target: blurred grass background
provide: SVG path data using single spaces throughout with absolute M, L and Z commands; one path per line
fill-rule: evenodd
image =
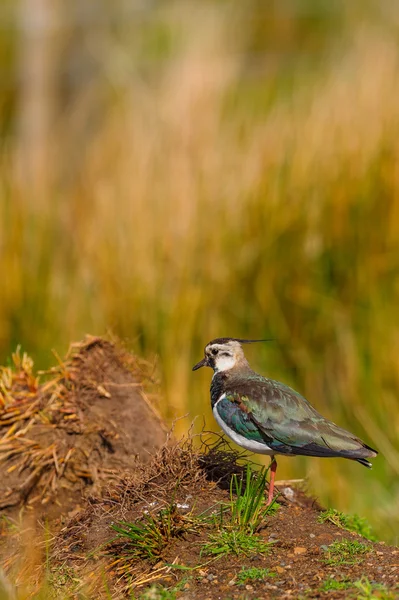
M 207 428 L 217 430 L 209 408 L 210 371 L 190 372 L 209 340 L 218 336 L 273 337 L 276 342 L 249 347 L 246 353 L 255 369 L 294 386 L 324 414 L 358 434 L 381 452 L 371 473 L 348 461 L 293 458 L 279 460 L 279 478 L 308 476 L 312 491 L 326 504 L 367 517 L 383 539 L 399 542 L 399 63 L 399 5 L 387 1 L 303 0 L 227 2 L 70 0 L 4 0 L 0 8 L 1 123 L 0 218 L 0 363 L 4 363 L 18 343 L 43 367 L 52 363 L 51 347 L 63 353 L 71 340 L 111 329 L 145 357 L 157 355 L 162 375 L 164 415 L 170 420 L 189 413 L 178 425 L 183 431 L 195 415 L 205 415 Z

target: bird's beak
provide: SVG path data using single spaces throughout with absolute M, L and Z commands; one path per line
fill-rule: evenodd
M 193 366 L 192 371 L 194 371 L 200 369 L 201 367 L 208 366 L 208 362 L 206 357 L 205 356 L 202 360 Z

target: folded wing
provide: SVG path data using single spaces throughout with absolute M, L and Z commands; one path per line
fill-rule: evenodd
M 279 454 L 306 455 L 320 457 L 342 457 L 359 461 L 366 466 L 371 466 L 365 458 L 377 456 L 377 452 L 363 442 L 359 438 L 320 415 L 303 397 L 292 389 L 279 382 L 263 378 L 257 378 L 250 382 L 246 381 L 245 388 L 241 391 L 235 382 L 234 392 L 226 394 L 226 398 L 240 408 L 246 415 L 244 420 L 247 426 L 251 423 L 250 430 L 255 426 L 258 436 L 262 436 L 266 444 Z

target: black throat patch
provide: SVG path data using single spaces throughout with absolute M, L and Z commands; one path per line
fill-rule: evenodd
M 210 387 L 211 403 L 212 409 L 218 400 L 225 390 L 225 384 L 227 377 L 224 372 L 219 372 L 214 374 Z

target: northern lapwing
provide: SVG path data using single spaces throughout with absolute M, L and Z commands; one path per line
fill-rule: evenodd
M 272 503 L 276 470 L 277 468 L 276 455 L 302 455 L 318 457 L 340 457 L 354 460 L 371 469 L 371 464 L 367 459 L 377 456 L 377 451 L 367 445 L 356 436 L 341 428 L 318 413 L 303 396 L 285 384 L 265 377 L 253 371 L 244 355 L 242 344 L 256 342 L 265 340 L 249 340 L 234 338 L 216 338 L 205 346 L 204 358 L 193 367 L 193 371 L 205 366 L 211 367 L 214 371 L 210 391 L 213 413 L 216 420 L 223 430 L 235 443 L 252 452 L 269 455 L 271 459 L 271 472 L 268 497 L 268 504 Z

